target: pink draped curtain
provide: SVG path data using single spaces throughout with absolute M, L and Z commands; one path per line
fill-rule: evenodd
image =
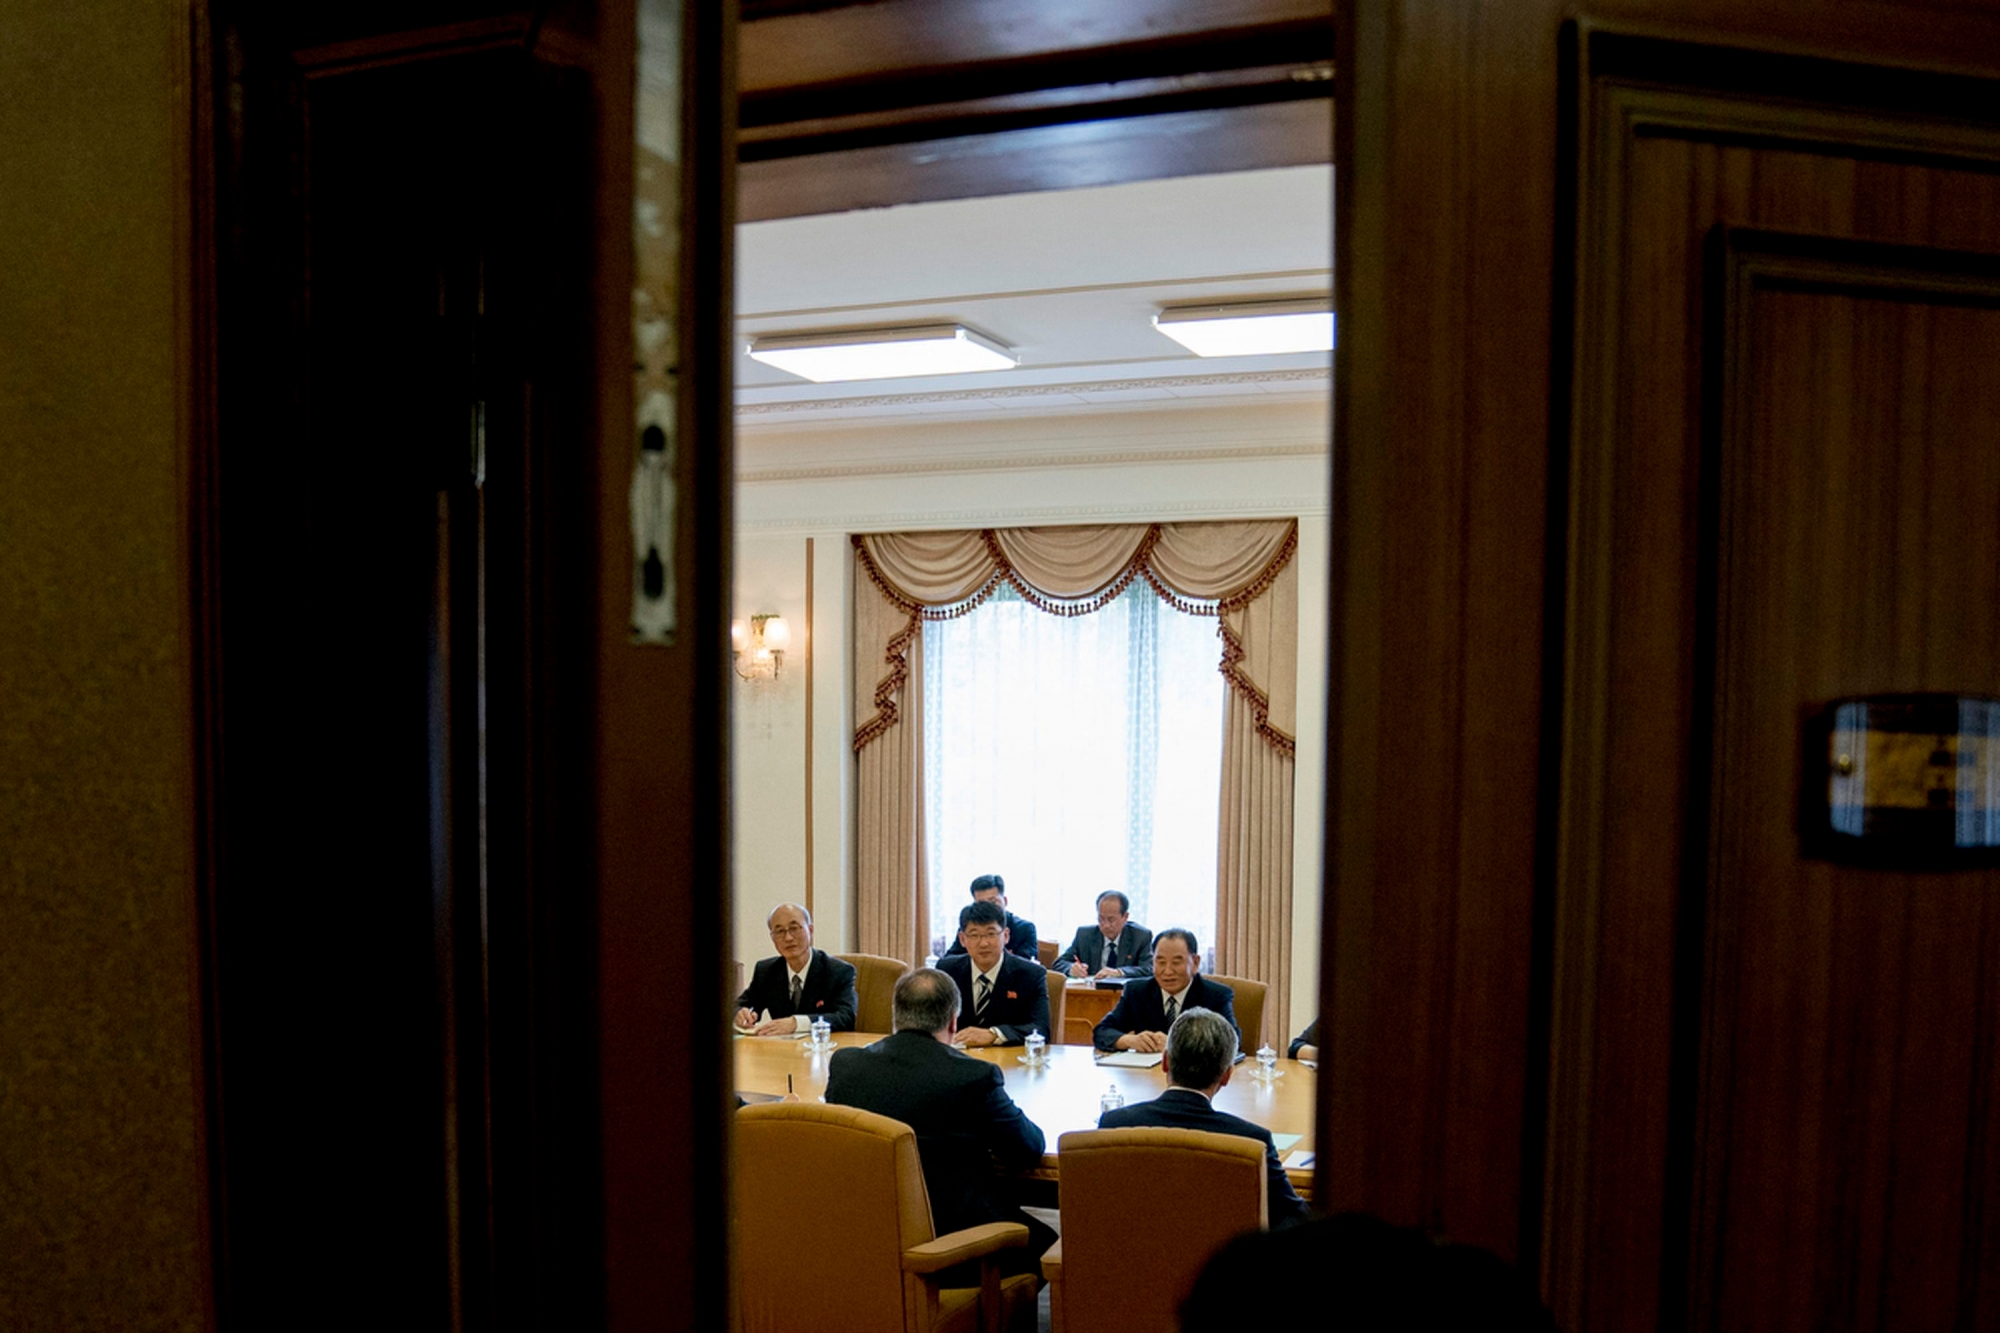
M 923 952 L 926 899 L 921 738 L 922 621 L 965 615 L 1004 583 L 1051 615 L 1094 613 L 1141 578 L 1179 610 L 1218 617 L 1221 671 L 1228 683 L 1218 841 L 1216 954 L 1221 971 L 1267 983 L 1264 1039 L 1279 1045 L 1289 1028 L 1293 752 L 1296 723 L 1296 521 L 1267 521 L 1007 529 L 856 536 L 854 745 L 857 761 L 857 916 L 860 949 L 916 962 Z M 1254 1049 L 1260 1034 L 1244 1034 Z

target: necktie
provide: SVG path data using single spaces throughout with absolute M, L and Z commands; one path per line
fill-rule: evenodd
M 790 1004 L 792 1012 L 796 1014 L 802 1009 L 803 991 L 802 978 L 793 975 L 791 982 L 790 993 Z
M 1178 997 L 1169 997 L 1166 1002 L 1165 1013 L 1166 1024 L 1170 1028 L 1177 1017 L 1179 1002 Z
M 1107 937 L 1104 942 L 1103 960 L 1101 966 L 1106 969 L 1112 969 L 1117 967 L 1116 956 L 1116 937 Z
M 977 983 L 974 1010 L 975 1018 L 983 1015 L 990 997 L 991 983 L 987 976 L 982 975 L 977 978 Z

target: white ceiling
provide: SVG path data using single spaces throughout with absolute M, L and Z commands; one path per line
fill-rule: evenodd
M 738 423 L 744 429 L 878 418 L 989 417 L 996 413 L 1093 411 L 1201 398 L 1207 402 L 1326 395 L 1330 357 L 1324 354 L 1206 359 L 1195 357 L 1151 328 L 1150 319 L 1163 305 L 1325 294 L 1331 287 L 1331 168 L 1314 166 L 949 202 L 748 224 L 738 228 Z M 995 373 L 815 385 L 749 359 L 740 348 L 753 336 L 863 327 L 960 322 L 1014 349 L 1022 364 Z

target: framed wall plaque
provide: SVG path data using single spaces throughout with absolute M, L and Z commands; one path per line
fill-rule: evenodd
M 1838 699 L 1824 706 L 1807 730 L 1802 830 L 1808 855 L 1885 867 L 1917 870 L 2000 864 L 2000 698 L 1982 695 L 1892 694 Z

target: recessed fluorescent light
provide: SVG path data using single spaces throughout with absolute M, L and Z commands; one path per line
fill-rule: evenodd
M 1316 299 L 1174 308 L 1163 310 L 1153 321 L 1157 330 L 1203 357 L 1331 351 L 1335 341 L 1335 322 L 1329 299 Z
M 1017 366 L 1018 360 L 1007 348 L 961 325 L 932 326 L 753 338 L 747 352 L 754 359 L 816 383 L 1002 370 Z

